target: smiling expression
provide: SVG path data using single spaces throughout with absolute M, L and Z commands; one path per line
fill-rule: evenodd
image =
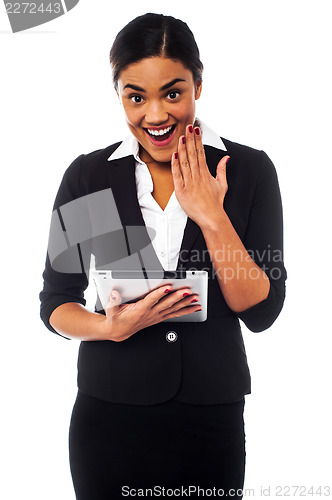
M 184 66 L 181 62 L 162 57 L 150 57 L 130 65 L 120 73 L 117 92 L 125 113 L 126 120 L 130 130 L 140 144 L 140 158 L 145 162 L 155 161 L 159 163 L 170 162 L 172 153 L 177 151 L 180 136 L 185 135 L 186 125 L 193 124 L 195 117 L 195 102 L 201 95 L 201 83 L 194 83 L 192 72 Z

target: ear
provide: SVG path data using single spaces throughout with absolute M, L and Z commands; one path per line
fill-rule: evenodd
M 202 81 L 199 81 L 195 83 L 195 100 L 198 100 L 200 97 L 202 89 Z

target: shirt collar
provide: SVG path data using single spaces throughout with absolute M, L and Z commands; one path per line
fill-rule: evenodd
M 137 140 L 134 135 L 130 133 L 117 149 L 112 153 L 108 159 L 110 161 L 126 157 L 132 155 L 138 162 L 142 163 L 139 157 L 139 145 Z M 201 120 L 196 119 L 196 123 L 200 126 L 202 137 L 203 145 L 210 146 L 224 151 L 228 151 L 227 150 L 221 138 Z

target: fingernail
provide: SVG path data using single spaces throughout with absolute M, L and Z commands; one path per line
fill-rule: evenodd
M 193 131 L 193 127 L 190 125 L 188 128 L 189 133 L 192 133 Z
M 176 151 L 174 154 L 174 157 L 177 161 L 178 157 L 178 153 Z
M 226 166 L 227 164 L 230 159 L 230 157 L 228 157 L 226 161 Z
M 199 127 L 196 127 L 195 130 L 196 135 L 200 135 L 200 131 Z
M 191 303 L 199 302 L 198 301 L 198 299 L 196 298 L 192 300 Z
M 170 292 L 170 289 L 167 289 L 163 292 L 166 293 Z
M 201 310 L 203 309 L 199 309 L 195 310 L 195 312 L 203 311 Z
M 182 144 L 184 145 L 186 142 L 186 138 L 184 137 L 182 137 Z
M 116 295 L 115 297 L 112 293 L 111 295 L 111 299 L 114 300 L 116 299 Z
M 185 292 L 183 295 L 183 297 L 186 297 L 190 295 L 189 293 Z

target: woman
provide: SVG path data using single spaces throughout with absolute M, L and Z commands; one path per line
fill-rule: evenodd
M 110 53 L 114 84 L 131 134 L 125 141 L 77 158 L 66 171 L 55 201 L 41 303 L 41 317 L 50 330 L 67 338 L 81 340 L 78 365 L 78 391 L 70 426 L 70 464 L 77 500 L 121 498 L 128 495 L 159 496 L 157 488 L 179 488 L 175 495 L 203 496 L 197 488 L 209 488 L 241 499 L 245 467 L 244 396 L 250 393 L 250 376 L 239 322 L 239 318 L 253 331 L 266 330 L 280 313 L 284 301 L 286 273 L 283 263 L 282 209 L 277 176 L 273 165 L 265 153 L 221 138 L 195 117 L 195 103 L 202 91 L 202 65 L 194 37 L 186 24 L 169 16 L 147 14 L 133 20 L 117 35 Z M 188 288 L 172 292 L 172 286 L 162 286 L 134 304 L 121 304 L 121 295 L 114 290 L 105 311 L 90 312 L 85 308 L 84 291 L 88 284 L 87 275 L 91 254 L 95 256 L 97 268 L 121 268 L 205 269 L 209 272 L 208 319 L 204 322 L 177 322 L 175 318 L 200 309 L 199 297 Z M 59 261 L 52 257 L 56 235 L 64 240 L 56 245 L 67 258 Z M 77 238 L 74 234 L 83 221 L 89 221 L 89 227 Z M 155 230 L 155 238 L 151 241 L 147 226 Z M 136 229 L 140 229 L 140 237 L 136 239 Z M 162 321 L 174 318 L 171 324 Z

